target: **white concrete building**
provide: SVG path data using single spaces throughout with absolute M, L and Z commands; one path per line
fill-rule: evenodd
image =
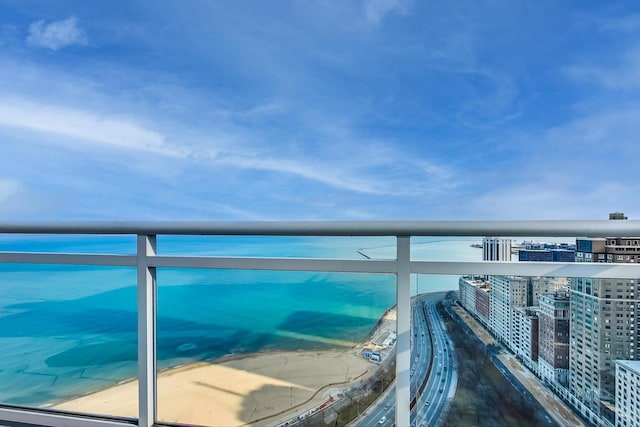
M 499 339 L 511 348 L 515 348 L 512 338 L 513 333 L 512 310 L 517 307 L 530 307 L 539 305 L 539 295 L 553 293 L 566 285 L 566 279 L 557 279 L 546 277 L 500 276 L 489 276 L 491 286 L 490 299 L 490 328 Z
M 618 360 L 616 363 L 616 406 L 615 427 L 640 427 L 640 361 L 636 360 Z
M 509 239 L 493 237 L 483 237 L 483 261 L 511 261 L 511 240 Z
M 538 371 L 538 359 L 539 323 L 537 307 L 529 307 L 525 308 L 519 307 L 512 310 L 512 337 L 511 342 L 512 350 L 523 362 L 530 369 L 536 374 Z
M 490 301 L 490 327 L 498 339 L 509 346 L 511 345 L 512 337 L 512 309 L 515 307 L 523 307 L 527 305 L 526 293 L 526 286 L 529 278 L 517 276 L 490 276 L 489 279 L 491 284 Z
M 459 298 L 460 302 L 467 311 L 474 313 L 476 304 L 476 290 L 475 292 L 476 285 L 482 282 L 482 280 L 467 276 L 459 277 Z

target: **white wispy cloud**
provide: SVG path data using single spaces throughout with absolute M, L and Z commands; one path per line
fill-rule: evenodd
M 210 152 L 207 160 L 214 164 L 236 168 L 257 170 L 299 177 L 311 181 L 324 184 L 340 190 L 373 195 L 416 195 L 433 194 L 442 188 L 451 186 L 450 174 L 445 167 L 435 165 L 425 160 L 409 156 L 392 149 L 384 150 L 389 154 L 385 157 L 378 156 L 376 152 L 368 153 L 364 147 L 353 158 L 333 155 L 318 157 L 297 156 L 282 152 L 278 154 L 261 149 L 259 155 L 257 152 L 220 150 Z
M 8 203 L 11 199 L 20 193 L 22 187 L 20 183 L 16 180 L 7 178 L 0 178 L 0 204 Z
M 231 130 L 228 134 L 220 133 L 212 137 L 204 137 L 190 142 L 141 125 L 133 119 L 28 100 L 0 97 L 0 127 L 13 128 L 54 135 L 62 138 L 37 138 L 40 144 L 62 145 L 72 149 L 79 149 L 91 144 L 124 152 L 131 151 L 161 155 L 179 162 L 193 162 L 237 169 L 269 172 L 296 177 L 330 186 L 340 190 L 366 194 L 380 195 L 389 194 L 431 193 L 446 181 L 449 173 L 442 167 L 436 166 L 422 159 L 406 155 L 387 145 L 364 146 L 354 141 L 342 141 L 354 152 L 352 158 L 342 156 L 343 149 L 312 157 L 289 152 L 281 146 L 266 147 L 261 144 L 259 135 L 250 130 Z M 180 124 L 173 134 L 180 134 Z M 379 173 L 383 170 L 391 174 Z
M 632 33 L 640 30 L 640 13 L 632 13 L 612 18 L 601 19 L 598 25 L 599 29 L 604 32 L 621 33 Z
M 88 40 L 86 32 L 78 26 L 78 21 L 75 16 L 71 16 L 63 20 L 47 23 L 43 20 L 39 20 L 30 24 L 28 36 L 26 40 L 28 44 L 49 49 L 55 51 L 68 46 L 77 45 L 83 46 L 88 44 Z
M 559 125 L 545 129 L 539 133 L 515 135 L 510 139 L 514 145 L 527 148 L 520 152 L 520 160 L 512 159 L 498 167 L 495 174 L 488 174 L 485 169 L 474 175 L 478 189 L 469 195 L 467 207 L 476 217 L 499 219 L 605 219 L 608 211 L 639 212 L 640 204 L 633 186 L 628 180 L 635 167 L 635 161 L 640 155 L 640 147 L 637 143 L 637 136 L 640 132 L 640 108 L 619 105 L 615 108 L 603 107 L 596 112 L 584 113 Z M 496 186 L 497 181 L 505 185 Z
M 640 89 L 640 46 L 637 46 L 623 53 L 618 59 L 617 64 L 607 66 L 591 64 L 567 66 L 562 70 L 570 77 L 580 82 L 597 84 L 609 89 L 621 90 L 630 89 Z
M 563 219 L 606 219 L 606 214 L 615 210 L 626 211 L 634 211 L 638 209 L 637 203 L 625 197 L 627 190 L 624 185 L 616 182 L 594 183 L 587 188 L 583 188 L 574 182 L 564 182 L 558 179 L 546 179 L 542 177 L 535 183 L 514 183 L 507 187 L 490 191 L 477 197 L 469 199 L 467 207 L 473 212 L 475 217 L 509 220 L 514 219 L 542 220 Z
M 367 0 L 365 4 L 365 17 L 370 23 L 377 24 L 381 22 L 387 14 L 405 15 L 409 12 L 411 5 L 411 0 Z
M 601 112 L 586 115 L 567 122 L 562 125 L 551 128 L 547 131 L 545 137 L 550 147 L 558 147 L 561 151 L 563 146 L 567 146 L 569 151 L 578 150 L 575 155 L 581 155 L 579 148 L 588 149 L 587 154 L 593 154 L 595 149 L 606 150 L 611 149 L 612 153 L 617 153 L 623 158 L 637 153 L 640 149 L 637 143 L 637 136 L 640 132 L 640 109 L 619 107 L 618 109 L 609 108 Z M 590 160 L 596 164 L 600 159 L 596 157 Z
M 68 144 L 76 144 L 80 141 L 125 149 L 130 149 L 174 156 L 183 156 L 186 154 L 178 148 L 168 146 L 163 135 L 156 131 L 147 129 L 127 119 L 107 116 L 97 113 L 47 104 L 15 99 L 0 98 L 0 126 L 16 128 L 49 133 L 69 138 Z
M 339 167 L 332 166 L 327 164 L 321 164 L 316 160 L 306 162 L 297 159 L 282 157 L 257 156 L 248 154 L 234 153 L 220 153 L 212 159 L 216 163 L 234 167 L 252 169 L 273 172 L 298 176 L 310 180 L 326 184 L 341 189 L 365 193 L 378 194 L 386 192 L 376 188 L 375 184 L 360 178 L 352 174 L 347 173 Z

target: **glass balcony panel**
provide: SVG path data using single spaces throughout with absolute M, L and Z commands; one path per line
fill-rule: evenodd
M 135 236 L 125 235 L 103 236 L 85 235 L 41 235 L 19 234 L 15 235 L 9 234 L 0 235 L 0 251 L 25 252 L 58 253 L 107 254 L 116 254 L 133 255 L 136 251 L 136 240 Z
M 0 264 L 0 403 L 5 404 L 114 416 L 137 417 L 137 394 L 131 396 L 130 408 L 107 402 L 96 404 L 93 393 L 135 379 L 137 366 L 137 342 L 136 273 L 134 268 L 44 265 Z
M 241 425 L 253 420 L 274 425 L 303 417 L 310 426 L 315 415 L 325 423 L 359 415 L 392 382 L 395 372 L 393 350 L 395 316 L 386 310 L 395 304 L 395 275 L 160 268 L 157 324 L 158 420 L 212 426 Z M 612 420 L 615 361 L 637 359 L 636 312 L 640 290 L 637 280 L 531 277 L 517 276 L 525 271 L 555 272 L 579 270 L 552 265 L 531 270 L 524 263 L 567 261 L 549 258 L 548 248 L 535 242 L 571 242 L 575 239 L 531 238 L 511 238 L 513 262 L 526 250 L 528 259 L 510 264 L 481 264 L 482 274 L 459 270 L 446 275 L 412 274 L 411 295 L 415 297 L 411 319 L 410 386 L 412 399 L 412 425 L 432 425 L 439 419 L 446 426 L 468 425 L 481 418 L 498 424 L 505 417 L 523 426 L 548 424 L 550 419 L 545 410 L 570 401 L 586 420 Z M 0 403 L 112 416 L 137 417 L 136 352 L 136 269 L 0 264 Z M 396 238 L 211 236 L 178 237 L 158 236 L 160 255 L 266 256 L 292 258 L 395 259 Z M 136 240 L 130 236 L 107 238 L 99 244 L 92 236 L 55 239 L 31 235 L 24 241 L 10 235 L 0 237 L 0 250 L 134 254 Z M 412 237 L 410 246 L 413 272 L 446 264 L 422 264 L 418 261 L 481 261 L 481 237 Z M 542 405 L 522 398 L 521 392 L 512 388 L 512 377 L 551 387 L 558 395 Z M 609 259 L 594 252 L 598 244 L 582 238 L 583 261 L 632 263 L 640 261 L 625 246 Z M 376 424 L 383 416 L 389 424 L 394 419 L 394 396 L 392 392 L 376 407 L 384 411 L 362 425 Z M 571 310 L 550 306 L 543 296 L 556 290 L 571 294 Z M 544 316 L 569 316 L 572 329 L 548 333 Z M 582 264 L 593 273 L 628 275 L 630 266 Z M 551 364 L 569 360 L 568 346 L 574 349 L 570 362 L 579 367 L 573 375 Z M 312 409 L 327 405 L 330 409 L 337 400 L 345 411 L 329 410 L 318 416 Z M 563 340 L 564 354 L 555 348 L 544 340 Z M 462 264 L 448 264 L 439 270 L 468 269 Z M 353 369 L 345 360 L 348 351 L 357 363 Z M 337 377 L 353 386 L 344 390 Z M 537 357 L 534 333 L 538 319 Z M 509 272 L 490 276 L 489 271 Z M 379 263 L 393 269 L 395 263 Z M 366 373 L 358 375 L 363 362 Z
M 389 237 L 326 237 L 282 236 L 158 236 L 158 255 L 189 255 L 193 256 L 256 257 L 311 258 L 352 259 L 363 259 L 372 256 L 385 259 L 395 259 L 395 238 Z
M 477 247 L 482 244 L 482 237 L 464 237 L 437 236 L 433 237 L 411 237 L 411 257 L 412 261 L 482 261 L 482 250 Z
M 378 379 L 378 374 L 392 374 L 395 314 L 391 309 L 395 303 L 395 276 L 386 275 L 230 270 L 222 271 L 179 269 L 158 269 L 157 353 L 158 357 L 158 419 L 162 421 L 212 426 L 242 425 L 258 421 L 273 425 L 300 417 L 311 418 L 317 409 L 348 400 L 347 408 L 332 415 L 341 418 L 354 417 L 365 400 L 391 381 Z

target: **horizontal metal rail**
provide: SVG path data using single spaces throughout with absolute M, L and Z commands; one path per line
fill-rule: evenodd
M 35 264 L 70 265 L 114 266 L 122 266 L 135 267 L 137 264 L 137 259 L 135 255 L 86 254 L 58 253 L 32 253 L 10 252 L 0 252 L 0 263 Z
M 349 273 L 393 274 L 397 273 L 397 260 L 360 260 L 256 257 L 236 257 L 168 256 L 157 255 L 145 257 L 145 267 L 242 270 L 332 272 Z M 638 264 L 595 263 L 514 262 L 434 261 L 409 261 L 410 273 L 444 275 L 507 275 L 565 277 L 584 277 L 622 279 L 634 279 L 640 277 Z M 131 255 L 49 253 L 0 252 L 0 263 L 60 265 L 79 265 L 133 267 L 138 265 L 137 256 Z
M 635 279 L 640 278 L 640 264 L 583 263 L 554 263 L 532 262 L 458 262 L 436 261 L 412 261 L 412 273 L 443 275 L 507 275 L 530 276 L 559 277 L 585 277 L 619 279 Z
M 91 416 L 84 414 L 72 414 L 54 413 L 49 411 L 34 409 L 13 408 L 8 406 L 0 407 L 0 426 L 3 422 L 23 423 L 38 426 L 90 427 L 130 427 L 138 425 L 137 420 L 129 419 L 112 419 L 96 416 Z
M 621 237 L 640 236 L 640 220 L 595 220 L 593 221 L 341 221 L 319 222 L 308 221 L 288 222 L 134 222 L 0 222 L 0 234 L 60 234 L 93 235 L 97 234 L 112 235 L 230 235 L 277 236 L 448 236 L 559 237 L 596 237 L 617 236 Z

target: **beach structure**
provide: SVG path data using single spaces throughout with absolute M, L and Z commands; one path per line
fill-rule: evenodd
M 390 332 L 385 340 L 383 341 L 382 346 L 386 348 L 392 347 L 395 344 L 397 337 L 396 333 Z

